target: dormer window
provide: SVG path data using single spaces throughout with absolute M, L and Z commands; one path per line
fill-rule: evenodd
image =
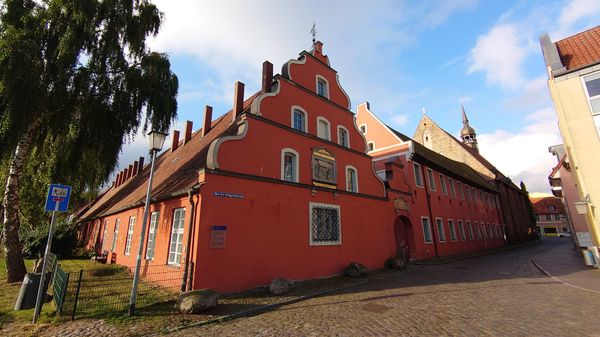
M 338 144 L 344 147 L 349 147 L 349 139 L 348 132 L 346 128 L 342 126 L 338 126 Z
M 327 98 L 329 98 L 328 87 L 328 83 L 326 79 L 318 75 L 317 74 L 316 85 L 316 93 L 320 96 Z
M 292 110 L 291 122 L 292 128 L 298 130 L 298 131 L 307 132 L 306 125 L 307 116 L 306 118 L 306 112 L 302 110 L 298 107 L 293 107 Z

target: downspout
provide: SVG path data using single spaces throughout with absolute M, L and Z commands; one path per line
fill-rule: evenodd
M 196 205 L 193 199 L 194 193 L 199 191 L 199 186 L 194 186 L 188 190 L 188 199 L 191 206 L 191 212 L 189 228 L 187 238 L 186 251 L 184 263 L 184 269 L 180 291 L 181 293 L 186 291 L 190 260 L 191 245 L 192 235 L 194 231 L 195 217 L 195 209 Z
M 431 230 L 432 234 L 432 238 L 434 246 L 434 251 L 435 257 L 438 257 L 438 250 L 436 236 L 434 228 L 438 227 L 437 226 L 437 222 L 434 227 L 434 224 L 435 220 L 433 216 L 430 200 L 431 198 L 430 192 L 429 194 L 428 178 L 425 174 L 425 170 L 424 165 L 420 164 L 423 178 L 423 182 L 425 189 L 427 203 L 429 215 L 431 220 L 430 221 Z

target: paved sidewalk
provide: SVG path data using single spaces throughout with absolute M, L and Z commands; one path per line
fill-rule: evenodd
M 549 238 L 544 240 L 543 244 L 552 247 L 544 251 L 533 258 L 533 262 L 548 275 L 556 279 L 569 286 L 586 290 L 593 292 L 600 293 L 600 270 L 585 265 L 583 256 L 578 255 L 573 246 L 572 241 L 566 238 Z

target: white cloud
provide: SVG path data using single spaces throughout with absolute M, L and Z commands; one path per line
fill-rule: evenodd
M 551 37 L 555 40 L 559 40 L 575 33 L 583 29 L 598 25 L 598 16 L 600 16 L 600 1 L 596 0 L 571 0 L 562 9 L 558 21 L 558 29 L 552 33 Z
M 486 134 L 482 134 L 478 136 L 481 154 L 518 185 L 520 181 L 525 181 L 529 191 L 538 192 L 548 191 L 549 187 L 547 177 L 551 170 L 556 164 L 556 160 L 548 151 L 548 147 L 562 142 L 559 134 L 555 112 L 552 108 L 548 107 L 537 111 L 525 117 L 528 123 L 523 129 L 516 133 L 512 133 L 501 130 Z
M 486 34 L 478 37 L 476 44 L 470 52 L 470 65 L 468 69 L 469 74 L 477 72 L 484 72 L 487 84 L 497 84 L 504 88 L 514 89 L 523 85 L 525 81 L 525 76 L 523 72 L 522 65 L 528 53 L 528 51 L 519 28 L 514 24 L 507 24 L 503 23 L 495 26 Z
M 391 120 L 395 127 L 396 126 L 403 126 L 407 124 L 409 120 L 409 116 L 406 114 L 399 114 L 392 117 Z

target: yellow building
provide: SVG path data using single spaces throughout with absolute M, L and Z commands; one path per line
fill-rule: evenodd
M 543 35 L 540 40 L 542 50 L 549 77 L 548 84 L 558 117 L 560 131 L 570 164 L 575 177 L 580 201 L 574 201 L 581 214 L 585 212 L 591 238 L 596 247 L 600 246 L 600 180 L 600 26 L 591 29 L 552 43 L 548 34 Z

